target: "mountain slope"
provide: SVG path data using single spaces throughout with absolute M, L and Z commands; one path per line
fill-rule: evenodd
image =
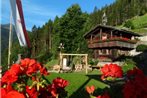
M 140 16 L 136 16 L 130 19 L 129 19 L 120 26 L 117 27 L 119 28 L 128 29 L 134 32 L 145 35 L 147 34 L 147 13 L 144 15 Z
M 8 47 L 9 37 L 9 28 L 10 24 L 2 24 L 1 27 L 1 53 L 3 53 L 5 49 L 9 48 Z M 17 37 L 14 29 L 14 25 L 12 28 L 12 32 L 13 38 L 12 36 L 12 41 L 16 40 Z

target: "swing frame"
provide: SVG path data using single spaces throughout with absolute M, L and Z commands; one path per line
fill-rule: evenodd
M 63 68 L 63 57 L 66 56 L 84 56 L 85 58 L 84 62 L 85 60 L 85 72 L 87 75 L 88 71 L 88 54 L 74 54 L 64 53 L 60 53 L 59 56 L 60 56 L 59 63 L 60 67 Z

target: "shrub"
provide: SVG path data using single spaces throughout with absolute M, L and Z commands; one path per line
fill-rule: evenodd
M 136 51 L 141 52 L 147 51 L 147 45 L 141 44 L 142 45 L 139 45 L 136 47 Z
M 134 60 L 130 58 L 128 58 L 124 60 L 124 63 L 122 67 L 123 72 L 125 73 L 129 70 L 132 70 L 135 66 L 136 68 L 136 62 L 132 61 Z
M 124 26 L 128 28 L 134 29 L 135 28 L 131 20 L 129 20 L 125 22 Z
M 125 64 L 136 65 L 136 63 L 130 58 L 131 59 L 128 58 L 126 59 L 125 60 Z
M 93 66 L 97 65 L 98 64 L 98 60 L 96 59 L 90 59 L 89 62 L 90 65 Z
M 45 53 L 35 58 L 40 62 L 45 63 L 46 63 L 48 60 L 49 62 L 52 56 L 52 53 L 48 52 L 46 53 Z

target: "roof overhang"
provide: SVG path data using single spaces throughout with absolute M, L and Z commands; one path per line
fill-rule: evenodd
M 116 27 L 105 25 L 98 25 L 96 26 L 88 32 L 84 34 L 84 38 L 86 38 L 91 35 L 98 31 L 98 30 L 103 29 L 114 31 L 123 32 L 121 33 L 129 34 L 133 36 L 139 36 L 137 37 L 142 36 L 134 32 L 128 30 L 115 28 Z

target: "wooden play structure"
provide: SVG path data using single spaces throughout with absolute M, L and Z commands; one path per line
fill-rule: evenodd
M 88 71 L 88 54 L 72 54 L 64 53 L 60 53 L 59 55 L 60 57 L 59 64 L 61 68 L 60 70 L 64 71 L 65 70 L 70 70 L 79 71 L 83 69 L 85 69 L 86 75 Z M 67 57 L 69 56 L 77 56 L 82 58 L 82 64 L 78 63 L 80 64 L 76 64 L 71 70 L 71 67 L 68 67 L 67 64 Z

